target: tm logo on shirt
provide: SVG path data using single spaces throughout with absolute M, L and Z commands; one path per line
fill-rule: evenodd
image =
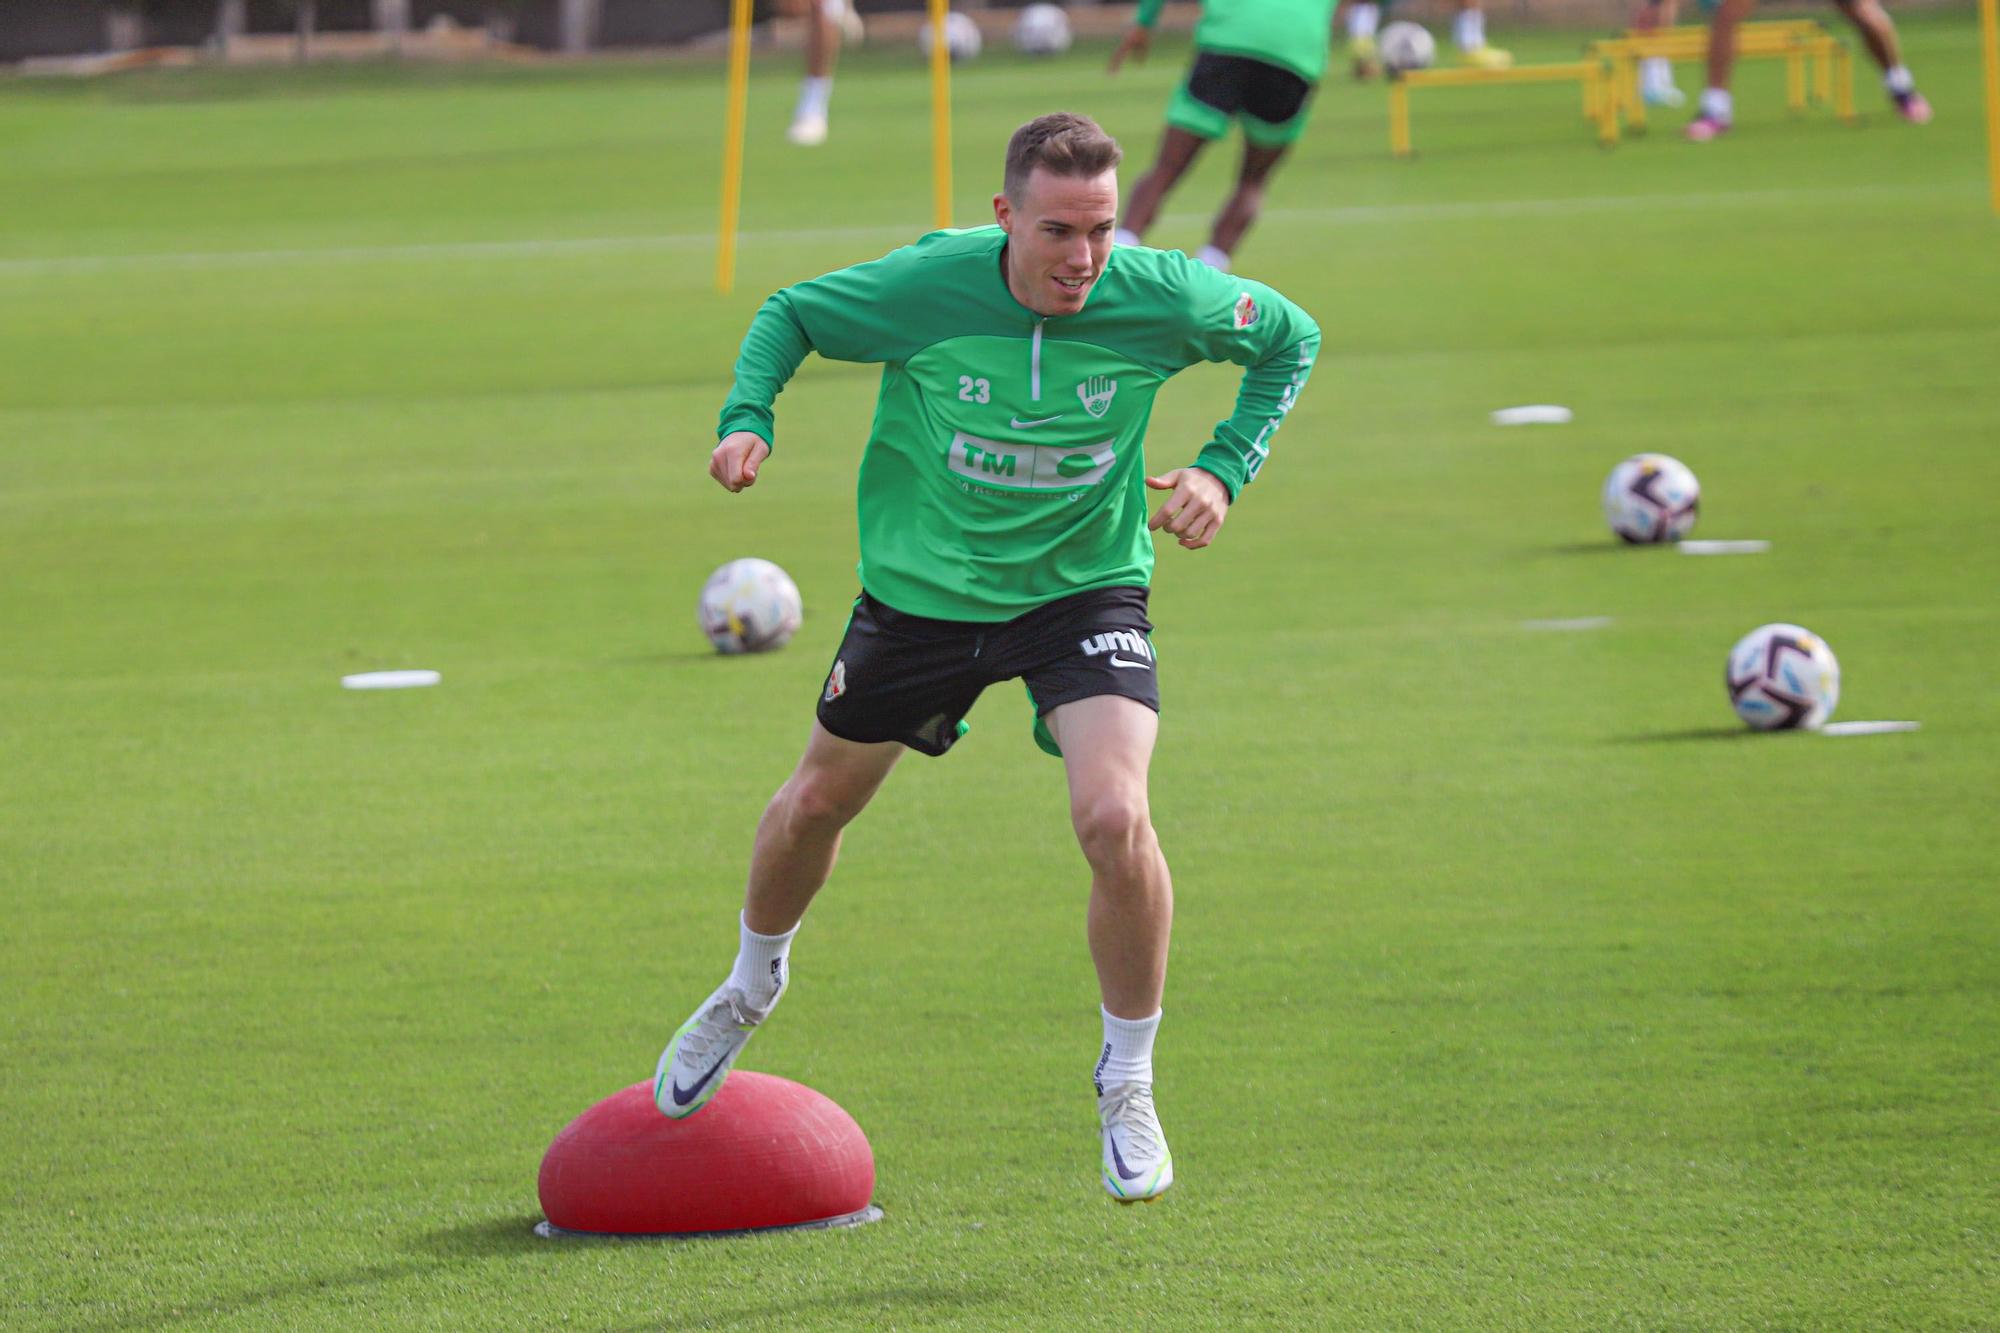
M 1108 411 L 1117 389 L 1116 381 L 1108 377 L 1099 376 L 1090 378 L 1076 386 L 1076 392 L 1086 410 L 1092 418 L 1102 418 Z

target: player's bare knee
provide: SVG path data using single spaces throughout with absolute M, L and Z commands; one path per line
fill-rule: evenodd
M 1143 797 L 1124 793 L 1110 793 L 1075 802 L 1072 806 L 1072 820 L 1081 849 L 1095 870 L 1115 870 L 1148 853 L 1157 844 L 1148 804 Z
M 872 785 L 856 783 L 831 774 L 816 772 L 799 772 L 788 781 L 778 797 L 792 826 L 838 830 L 854 819 L 866 805 L 874 789 Z

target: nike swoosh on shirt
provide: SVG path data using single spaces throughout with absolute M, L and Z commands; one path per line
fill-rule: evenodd
M 1115 667 L 1147 669 L 1151 664 L 1141 661 L 1133 661 L 1122 658 L 1116 654 L 1112 654 L 1108 659 L 1109 663 Z
M 1064 414 L 1058 413 L 1044 418 L 1025 420 L 1015 417 L 1010 418 L 1010 427 L 1014 429 L 1027 429 L 1060 419 Z
M 691 1086 L 684 1089 L 676 1082 L 672 1085 L 672 1095 L 675 1106 L 686 1106 L 715 1075 L 730 1058 L 731 1052 L 725 1054 L 698 1080 Z

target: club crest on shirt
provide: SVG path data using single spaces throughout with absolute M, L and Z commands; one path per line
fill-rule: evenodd
M 1109 409 L 1117 388 L 1115 379 L 1096 375 L 1077 385 L 1076 392 L 1086 410 L 1092 418 L 1102 418 Z
M 1251 294 L 1244 292 L 1239 297 L 1234 306 L 1233 323 L 1236 329 L 1245 329 L 1255 324 L 1259 318 L 1261 313 Z

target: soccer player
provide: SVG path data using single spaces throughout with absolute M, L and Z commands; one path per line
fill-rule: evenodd
M 1366 80 L 1375 76 L 1379 62 L 1375 39 L 1384 13 L 1393 0 L 1367 0 L 1361 3 L 1348 3 L 1343 10 L 1349 38 L 1348 49 L 1354 78 Z M 1461 0 L 1454 22 L 1454 41 L 1462 64 L 1478 68 L 1508 68 L 1513 62 L 1511 52 L 1489 46 L 1486 41 L 1482 0 Z
M 1308 103 L 1326 64 L 1334 0 L 1205 0 L 1195 35 L 1196 53 L 1187 78 L 1170 100 L 1165 133 L 1154 166 L 1136 183 L 1116 242 L 1138 246 L 1166 197 L 1208 144 L 1227 135 L 1235 122 L 1241 122 L 1245 145 L 1236 185 L 1214 221 L 1208 241 L 1195 258 L 1226 273 L 1235 249 L 1259 212 L 1270 175 L 1305 127 Z M 1127 57 L 1143 61 L 1164 0 L 1141 0 L 1133 24 L 1110 59 L 1109 70 L 1115 74 Z
M 793 14 L 803 13 L 807 21 L 806 70 L 787 137 L 794 145 L 815 146 L 825 143 L 829 130 L 828 114 L 835 62 L 839 51 L 843 23 L 848 17 L 848 0 L 791 0 L 786 9 Z
M 1686 126 L 1685 135 L 1692 142 L 1709 142 L 1730 130 L 1733 122 L 1733 102 L 1729 84 L 1736 56 L 1736 30 L 1754 8 L 1755 0 L 1720 0 L 1711 20 L 1707 60 L 1707 84 L 1700 97 L 1698 116 Z M 1902 63 L 1895 26 L 1879 0 L 1836 0 L 1838 7 L 1857 30 L 1883 74 L 1885 88 L 1899 116 L 1913 124 L 1928 124 L 1934 116 L 1930 104 L 1916 89 L 1911 71 Z
M 1320 331 L 1306 314 L 1265 285 L 1232 279 L 1174 252 L 1112 247 L 1120 147 L 1088 118 L 1060 112 L 1033 120 L 1012 135 L 993 226 L 933 233 L 887 256 L 783 289 L 762 305 L 743 342 L 708 471 L 731 493 L 754 486 L 772 451 L 774 401 L 806 354 L 884 366 L 879 402 L 857 479 L 861 593 L 827 675 L 803 758 L 766 807 L 754 842 L 734 968 L 667 1044 L 656 1069 L 656 1104 L 672 1118 L 698 1113 L 787 988 L 793 932 L 832 869 L 842 836 L 907 750 L 943 756 L 966 730 L 965 716 L 986 686 L 1018 678 L 1027 686 L 1037 744 L 1064 761 L 1074 831 L 1092 873 L 1086 932 L 1100 982 L 1102 1041 L 1095 1049 L 1103 1186 L 1122 1203 L 1156 1197 L 1173 1182 L 1173 1165 L 1153 1102 L 1152 1048 L 1161 1013 L 1172 905 L 1171 880 L 1149 817 L 1148 770 L 1158 730 L 1159 692 L 1147 605 L 1157 529 L 1193 552 L 1213 542 L 1241 488 L 1256 477 L 1313 364 Z M 1175 372 L 1205 360 L 1247 367 L 1234 410 L 1187 464 L 1148 476 L 1142 444 L 1155 392 Z M 1148 488 L 1165 496 L 1148 521 Z

